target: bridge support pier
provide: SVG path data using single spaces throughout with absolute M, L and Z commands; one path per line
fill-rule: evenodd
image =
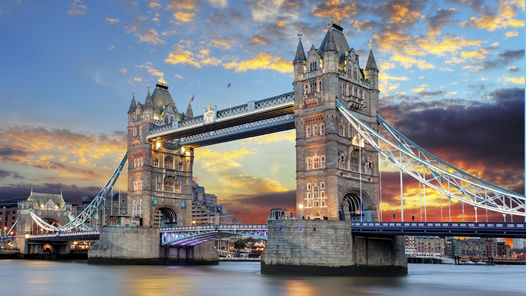
M 376 237 L 365 237 L 352 234 L 350 222 L 341 221 L 312 220 L 276 220 L 268 222 L 268 245 L 262 257 L 261 264 L 261 273 L 273 274 L 322 275 L 356 275 L 360 276 L 369 275 L 407 275 L 407 263 L 404 246 L 403 237 L 390 236 Z
M 214 265 L 219 263 L 219 256 L 217 252 L 214 247 L 214 241 L 208 242 L 193 246 L 179 247 L 161 248 L 161 253 L 163 257 L 163 261 L 167 264 L 180 265 Z
M 88 251 L 88 263 L 93 264 L 128 264 L 161 265 L 181 265 L 218 264 L 219 260 L 218 254 L 214 247 L 214 242 L 208 242 L 193 246 L 174 248 L 165 248 L 160 246 L 160 237 L 159 228 L 153 228 L 139 227 L 135 228 L 121 227 L 104 227 L 100 233 L 100 240 Z
M 159 249 L 160 243 L 159 231 L 158 228 L 152 228 L 138 227 L 134 228 L 126 227 L 105 227 L 101 230 L 99 241 L 88 251 L 88 263 L 93 264 L 161 264 Z

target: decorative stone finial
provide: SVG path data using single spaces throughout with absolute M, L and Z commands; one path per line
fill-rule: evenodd
M 373 41 L 372 38 L 369 42 L 369 47 L 371 51 L 373 47 Z

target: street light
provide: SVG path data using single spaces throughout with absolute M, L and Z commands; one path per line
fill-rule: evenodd
M 298 214 L 298 218 L 302 218 L 303 216 L 303 206 L 304 208 L 303 204 L 299 204 L 298 207 L 299 209 Z

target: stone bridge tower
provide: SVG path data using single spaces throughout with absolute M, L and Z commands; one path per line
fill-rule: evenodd
M 336 108 L 335 101 L 337 99 L 362 120 L 377 130 L 376 114 L 378 109 L 378 70 L 371 47 L 365 69 L 360 67 L 358 53 L 349 46 L 340 25 L 332 20 L 319 49 L 312 45 L 306 56 L 300 38 L 294 60 L 294 81 L 297 172 L 297 212 L 306 219 L 353 220 L 369 221 L 376 219 L 379 188 L 378 155 L 375 149 L 365 142 L 345 119 Z
M 146 139 L 152 128 L 163 125 L 170 125 L 184 118 L 184 114 L 179 113 L 169 92 L 166 82 L 161 78 L 157 83 L 152 95 L 149 89 L 144 104 L 138 103 L 133 96 L 128 113 L 128 134 L 127 138 L 128 156 L 128 216 L 141 225 L 147 227 L 174 226 L 186 226 L 191 225 L 192 180 L 193 150 L 179 147 L 177 141 L 168 141 L 152 143 Z

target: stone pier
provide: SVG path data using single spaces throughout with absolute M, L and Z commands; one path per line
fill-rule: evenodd
M 341 221 L 313 220 L 275 220 L 268 222 L 268 245 L 262 257 L 261 264 L 261 273 L 272 274 L 320 275 L 355 275 L 362 276 L 371 275 L 375 276 L 382 275 L 407 275 L 407 262 L 404 251 L 403 237 L 390 236 L 376 237 L 363 237 L 352 234 L 350 222 Z
M 213 242 L 205 243 L 199 245 L 182 248 L 165 248 L 160 245 L 160 236 L 158 228 L 154 228 L 138 227 L 134 228 L 124 227 L 106 227 L 101 231 L 100 240 L 88 251 L 88 263 L 93 264 L 138 264 L 151 265 L 218 264 L 219 260 L 217 252 L 214 248 Z

